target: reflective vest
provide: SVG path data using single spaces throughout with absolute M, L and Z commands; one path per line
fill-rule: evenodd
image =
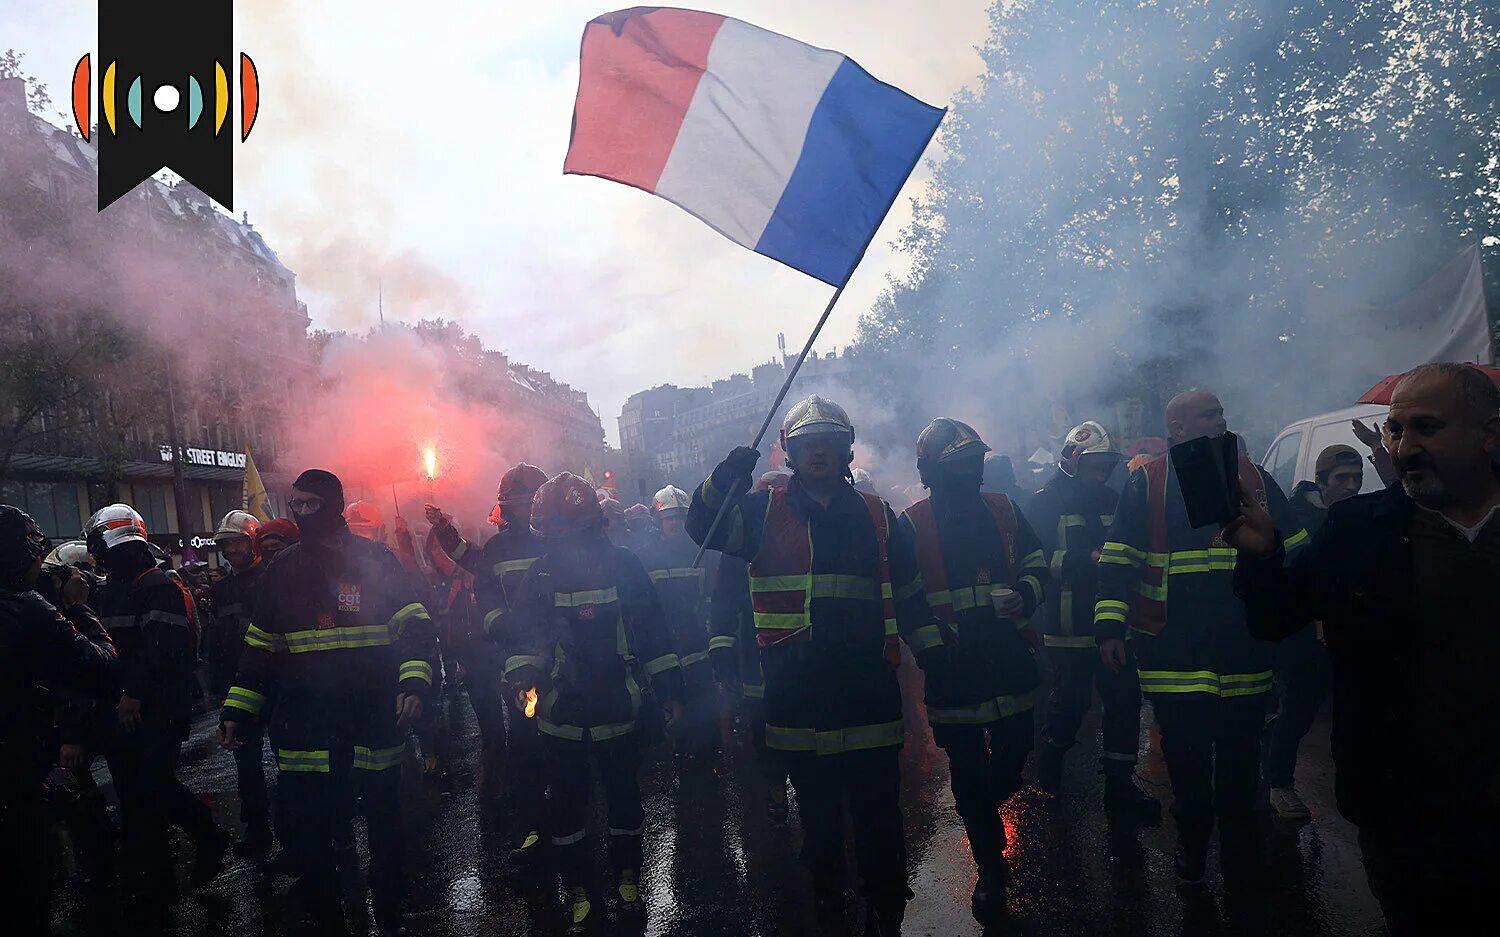
M 1169 567 L 1177 567 L 1184 572 L 1234 568 L 1235 552 L 1216 535 L 1210 550 L 1172 552 L 1168 528 L 1166 501 L 1166 484 L 1169 471 L 1169 456 L 1163 454 L 1146 464 L 1149 549 L 1144 559 L 1135 595 L 1132 600 L 1130 622 L 1132 628 L 1154 635 L 1159 634 L 1166 626 L 1167 579 Z M 1243 455 L 1238 461 L 1238 480 L 1263 508 L 1267 505 L 1264 481 L 1258 469 Z
M 992 571 L 981 566 L 975 586 L 949 590 L 939 532 L 931 499 L 924 499 L 912 505 L 905 513 L 915 529 L 917 559 L 926 589 L 927 601 L 933 615 L 945 624 L 956 625 L 958 613 L 976 607 L 990 605 L 989 590 L 998 583 L 992 582 Z M 991 515 L 1000 534 L 1004 552 L 1004 583 L 1015 583 L 1021 575 L 1017 544 L 1018 526 L 1014 508 L 1009 498 L 1001 493 L 983 492 L 980 497 Z
M 878 552 L 879 582 L 855 575 L 813 574 L 813 548 L 810 528 L 791 507 L 785 489 L 771 489 L 760 548 L 750 567 L 750 588 L 757 643 L 762 649 L 789 641 L 810 640 L 812 627 L 811 608 L 813 598 L 837 598 L 881 601 L 885 636 L 889 639 L 898 633 L 889 558 L 889 535 L 887 511 L 881 498 L 859 491 L 874 526 Z

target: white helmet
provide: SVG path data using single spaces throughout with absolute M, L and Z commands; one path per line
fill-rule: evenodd
M 100 558 L 104 551 L 129 542 L 147 542 L 147 531 L 143 518 L 131 506 L 121 503 L 117 503 L 102 508 L 89 518 L 82 533 L 89 550 L 96 558 Z
M 869 470 L 862 468 L 854 468 L 852 474 L 854 487 L 867 493 L 876 494 L 875 484 L 873 476 Z
M 249 513 L 241 510 L 232 510 L 224 516 L 213 536 L 214 541 L 219 542 L 236 537 L 253 538 L 260 525 L 258 519 Z
M 845 410 L 839 404 L 815 394 L 800 401 L 790 408 L 784 421 L 781 436 L 782 445 L 785 449 L 788 440 L 804 435 L 827 433 L 844 433 L 848 435 L 851 445 L 854 439 L 854 428 Z
M 79 564 L 90 565 L 89 553 L 87 545 L 84 540 L 70 540 L 57 545 L 47 556 L 42 563 L 45 569 L 61 569 Z
M 669 484 L 655 494 L 653 507 L 655 512 L 659 514 L 677 510 L 686 511 L 690 506 L 690 498 L 683 490 Z

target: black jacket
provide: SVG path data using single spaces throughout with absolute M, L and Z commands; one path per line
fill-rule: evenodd
M 41 782 L 37 767 L 47 761 L 42 748 L 52 737 L 52 709 L 57 691 L 68 690 L 85 696 L 102 697 L 113 691 L 117 656 L 110 636 L 83 606 L 75 606 L 66 617 L 34 591 L 17 592 L 0 588 L 0 679 L 5 686 L 22 691 L 22 696 L 0 710 L 0 773 L 8 790 L 11 781 L 28 784 Z
M 1250 633 L 1263 639 L 1281 639 L 1320 619 L 1333 669 L 1333 752 L 1339 810 L 1354 824 L 1398 823 L 1425 810 L 1471 814 L 1476 807 L 1500 812 L 1500 731 L 1496 730 L 1495 710 L 1500 701 L 1493 669 L 1500 660 L 1500 612 L 1481 620 L 1429 626 L 1421 610 L 1433 608 L 1434 596 L 1416 594 L 1411 528 L 1416 507 L 1399 485 L 1355 497 L 1334 505 L 1312 541 L 1287 560 L 1283 550 L 1263 562 L 1241 562 L 1235 572 L 1235 591 L 1244 601 Z M 1462 641 L 1472 673 L 1434 674 L 1424 663 L 1424 648 L 1451 641 Z M 1434 714 L 1428 687 L 1434 679 L 1443 683 L 1443 697 L 1457 696 L 1459 701 Z M 1435 767 L 1437 761 L 1460 765 L 1457 772 Z
M 1094 600 L 1098 589 L 1099 567 L 1093 555 L 1102 551 L 1119 499 L 1119 494 L 1106 484 L 1091 484 L 1059 472 L 1032 498 L 1028 514 L 1047 554 L 1049 568 L 1056 581 L 1046 601 L 1045 642 L 1048 647 L 1094 647 Z
M 227 692 L 237 671 L 240 653 L 246 632 L 253 619 L 253 602 L 265 565 L 258 561 L 248 569 L 235 571 L 214 585 L 211 593 L 214 618 L 207 631 L 206 643 L 209 662 L 211 690 L 216 699 L 221 700 Z
M 196 663 L 196 644 L 189 613 L 189 598 L 184 588 L 155 566 L 133 573 L 111 572 L 97 594 L 97 614 L 114 639 L 119 653 L 119 691 L 142 702 L 142 719 L 176 732 L 186 739 L 191 716 L 193 682 Z

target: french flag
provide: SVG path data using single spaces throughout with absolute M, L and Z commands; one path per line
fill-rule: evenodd
M 683 208 L 735 242 L 837 287 L 844 286 L 946 113 L 874 78 L 844 54 L 821 49 L 722 15 L 675 8 L 639 7 L 603 15 L 588 23 L 582 40 L 581 71 L 565 173 L 598 176 L 649 191 Z

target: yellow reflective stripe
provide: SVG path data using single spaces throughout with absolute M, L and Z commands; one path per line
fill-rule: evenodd
M 1085 636 L 1057 635 L 1047 634 L 1043 636 L 1045 648 L 1094 648 L 1098 645 L 1095 637 Z
M 1290 537 L 1286 538 L 1283 543 L 1284 550 L 1289 551 L 1305 544 L 1310 541 L 1310 536 L 1307 530 L 1303 529 L 1298 531 Z
M 645 670 L 648 676 L 654 676 L 659 673 L 681 666 L 681 662 L 677 654 L 669 652 L 650 661 L 645 664 Z
M 1156 586 L 1143 581 L 1135 583 L 1134 587 L 1136 592 L 1149 599 L 1161 602 L 1166 602 L 1168 591 L 1168 587 L 1165 581 L 1162 585 Z
M 874 600 L 883 596 L 884 588 L 877 588 L 877 581 L 868 577 L 842 574 L 815 574 L 811 577 L 813 598 L 838 598 L 862 600 Z M 750 578 L 751 592 L 802 592 L 807 586 L 809 577 L 805 575 L 780 575 Z
M 754 626 L 759 630 L 797 630 L 810 626 L 804 613 L 774 613 L 754 612 Z
M 929 722 L 935 724 L 960 724 L 973 725 L 986 724 L 1010 716 L 1033 709 L 1035 704 L 1035 692 L 995 697 L 973 706 L 945 708 L 928 707 Z
M 264 631 L 252 623 L 248 628 L 243 643 L 248 646 L 271 652 L 279 652 L 287 649 L 285 636 Z
M 430 686 L 433 682 L 433 669 L 430 663 L 424 660 L 410 660 L 403 662 L 400 666 L 398 674 L 398 683 L 412 678 L 421 679 Z
M 679 656 L 679 662 L 681 667 L 686 668 L 703 662 L 707 660 L 710 653 L 706 650 Z
M 461 540 L 459 544 L 449 556 L 455 562 L 460 561 L 468 552 L 470 545 L 467 541 Z
M 363 746 L 355 745 L 353 767 L 362 770 L 381 771 L 400 766 L 405 750 L 404 744 L 388 748 L 373 749 Z
M 536 561 L 536 556 L 502 561 L 494 565 L 492 569 L 493 574 L 497 576 L 503 576 L 509 573 L 527 571 Z
M 367 625 L 363 626 L 345 626 L 327 629 L 290 632 L 282 636 L 289 651 L 294 654 L 332 650 L 387 646 L 393 643 L 389 627 L 385 625 Z
M 1237 559 L 1237 551 L 1230 547 L 1195 550 L 1174 551 L 1169 555 L 1168 566 L 1168 574 L 1196 573 L 1233 570 Z
M 1272 687 L 1272 671 L 1247 674 L 1228 674 L 1222 675 L 1209 671 L 1139 671 L 1141 690 L 1148 693 L 1205 693 L 1217 696 L 1228 697 L 1255 695 L 1269 692 Z
M 503 617 L 505 613 L 505 609 L 501 608 L 495 608 L 485 615 L 483 621 L 483 627 L 486 632 L 490 631 L 496 621 Z
M 909 634 L 906 639 L 913 652 L 920 652 L 943 644 L 941 630 L 935 623 L 919 627 Z
M 709 646 L 709 650 L 720 649 L 733 649 L 736 645 L 736 636 L 732 635 L 715 635 L 710 637 Z
M 224 704 L 225 708 L 237 708 L 254 715 L 259 715 L 263 708 L 267 698 L 262 694 L 241 686 L 232 686 L 227 692 Z
M 620 723 L 589 727 L 590 740 L 602 741 L 626 735 L 635 731 L 637 725 L 633 722 Z
M 1146 561 L 1146 553 L 1125 543 L 1114 541 L 1107 541 L 1101 549 L 1100 563 L 1109 563 L 1122 565 L 1139 566 Z
M 936 607 L 953 604 L 953 595 L 951 590 L 941 590 L 939 591 L 928 591 L 926 595 L 929 606 Z
M 649 575 L 653 582 L 672 579 L 689 578 L 703 580 L 707 571 L 702 568 L 667 568 L 663 569 L 650 570 Z
M 503 673 L 507 675 L 526 666 L 531 666 L 540 671 L 546 671 L 546 662 L 543 657 L 534 655 L 511 655 L 506 661 Z
M 1032 588 L 1034 598 L 1039 602 L 1043 600 L 1044 596 L 1044 591 L 1038 578 L 1032 575 L 1026 575 L 1021 578 L 1020 582 L 1023 584 L 1030 584 Z
M 1108 599 L 1102 599 L 1097 601 L 1095 608 L 1095 622 L 1103 622 L 1112 621 L 1124 624 L 1129 611 L 1129 604 L 1123 601 Z
M 1069 528 L 1085 527 L 1087 523 L 1085 516 L 1078 514 L 1072 514 L 1068 515 L 1060 515 L 1058 522 L 1059 530 L 1065 530 Z
M 1026 555 L 1021 563 L 1021 568 L 1027 568 L 1041 566 L 1045 565 L 1045 557 L 1042 550 L 1038 549 Z
M 611 586 L 605 589 L 584 591 L 571 593 L 553 593 L 553 600 L 554 607 L 578 607 L 607 604 L 620 601 L 616 587 Z
M 766 725 L 766 741 L 769 748 L 786 751 L 809 751 L 821 755 L 827 755 L 900 745 L 903 737 L 903 723 L 899 720 L 887 723 L 820 731 L 809 728 Z
M 579 741 L 583 740 L 583 731 L 581 727 L 554 724 L 538 715 L 537 719 L 538 731 L 551 736 L 568 740 Z
M 398 637 L 402 634 L 407 623 L 413 620 L 430 620 L 430 616 L 424 606 L 419 602 L 413 602 L 400 609 L 389 619 L 388 624 L 391 633 Z
M 276 749 L 276 756 L 279 770 L 283 772 L 314 773 L 328 773 L 330 769 L 330 752 L 326 750 L 315 750 L 309 751 Z
M 742 690 L 741 694 L 743 698 L 756 700 L 764 698 L 765 689 L 764 684 L 750 684 L 746 683 L 742 685 Z

